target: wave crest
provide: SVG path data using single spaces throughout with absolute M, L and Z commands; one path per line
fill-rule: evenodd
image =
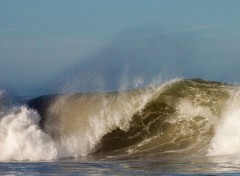
M 39 97 L 32 99 L 27 102 L 28 106 L 14 107 L 2 116 L 0 123 L 0 148 L 2 149 L 0 153 L 0 160 L 49 160 L 61 158 L 84 156 L 92 154 L 117 157 L 122 156 L 153 155 L 172 152 L 176 153 L 193 154 L 197 152 L 203 154 L 208 155 L 231 154 L 240 152 L 237 148 L 238 144 L 237 139 L 229 137 L 228 133 L 230 128 L 235 129 L 228 123 L 230 119 L 236 120 L 239 113 L 238 109 L 239 101 L 236 95 L 231 95 L 234 91 L 234 86 L 216 82 L 211 82 L 198 79 L 190 80 L 185 79 L 172 81 L 160 87 L 154 87 L 123 92 L 98 93 L 88 94 L 52 95 Z M 232 145 L 236 146 L 232 152 L 226 152 L 228 147 Z M 230 139 L 235 142 L 225 142 Z M 231 97 L 235 97 L 234 101 Z

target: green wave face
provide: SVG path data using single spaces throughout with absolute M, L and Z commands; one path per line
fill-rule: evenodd
M 185 79 L 171 82 L 159 88 L 149 88 L 125 92 L 86 94 L 58 95 L 41 97 L 28 101 L 28 105 L 37 110 L 42 117 L 41 124 L 42 128 L 66 148 L 71 148 L 71 152 L 77 155 L 87 155 L 91 153 L 106 153 L 114 155 L 121 154 L 126 154 L 130 155 L 139 154 L 153 154 L 167 152 L 185 152 L 189 153 L 197 151 L 207 152 L 207 147 L 213 138 L 215 126 L 221 118 L 222 110 L 225 106 L 230 94 L 234 87 L 230 85 L 217 82 L 211 82 L 198 79 L 190 80 Z
M 127 150 L 131 152 L 146 152 L 148 153 L 177 151 L 189 149 L 198 147 L 199 149 L 203 146 L 209 143 L 213 135 L 215 122 L 219 120 L 219 116 L 221 115 L 221 111 L 226 101 L 229 97 L 229 91 L 231 86 L 220 83 L 203 81 L 204 80 L 181 80 L 166 86 L 159 92 L 156 93 L 151 100 L 147 103 L 145 107 L 134 114 L 128 130 L 124 131 L 119 129 L 114 130 L 102 138 L 100 151 L 105 150 L 121 149 L 128 146 Z

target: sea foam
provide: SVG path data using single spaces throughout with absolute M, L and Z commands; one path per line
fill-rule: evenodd
M 223 110 L 222 117 L 220 121 L 216 126 L 215 130 L 215 134 L 210 145 L 209 154 L 210 155 L 240 155 L 240 103 L 240 91 L 235 91 L 237 92 L 231 92 L 230 98 L 226 104 L 225 108 Z
M 12 108 L 10 112 L 5 114 L 0 120 L 0 161 L 19 160 L 49 160 L 56 159 L 58 156 L 57 148 L 56 145 L 49 135 L 43 132 L 38 125 L 40 120 L 40 116 L 33 110 L 29 109 L 24 106 L 16 107 Z

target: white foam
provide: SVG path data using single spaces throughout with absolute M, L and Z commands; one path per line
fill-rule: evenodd
M 210 145 L 209 151 L 209 155 L 240 155 L 240 91 L 234 93 L 232 93 L 231 97 L 229 100 L 223 113 L 222 119 L 216 127 L 215 132 L 215 134 Z
M 209 107 L 200 105 L 195 105 L 189 100 L 181 98 L 177 104 L 175 108 L 176 108 L 177 116 L 173 116 L 166 121 L 170 123 L 175 123 L 178 121 L 183 121 L 181 120 L 188 121 L 194 121 L 194 118 L 198 116 L 203 117 L 204 117 L 205 120 L 203 121 L 208 121 L 208 124 L 211 125 L 212 123 L 212 126 L 215 122 L 216 117 L 210 109 Z
M 38 114 L 35 111 L 28 109 L 24 106 L 20 107 L 14 107 L 11 112 L 6 115 L 0 119 L 0 161 L 19 160 L 49 160 L 56 159 L 58 154 L 56 146 L 53 140 L 45 133 L 40 129 L 38 125 L 40 118 Z

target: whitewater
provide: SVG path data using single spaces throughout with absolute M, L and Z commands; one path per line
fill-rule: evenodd
M 238 86 L 219 82 L 215 82 L 198 79 L 176 79 L 160 85 L 120 92 L 87 93 L 45 95 L 20 101 L 14 102 L 12 97 L 4 90 L 0 91 L 0 162 L 5 163 L 14 162 L 48 162 L 70 160 L 71 162 L 80 160 L 106 163 L 114 161 L 122 166 L 122 161 L 134 161 L 140 167 L 151 170 L 151 166 L 146 163 L 150 161 L 157 161 L 160 170 L 159 161 L 172 168 L 167 170 L 163 168 L 162 173 L 175 173 L 206 173 L 218 173 L 223 171 L 234 172 L 239 169 L 240 157 L 240 90 Z M 181 163 L 194 163 L 191 170 Z M 209 168 L 200 170 L 199 165 Z M 142 160 L 143 165 L 136 160 Z M 176 167 L 171 167 L 174 162 Z

